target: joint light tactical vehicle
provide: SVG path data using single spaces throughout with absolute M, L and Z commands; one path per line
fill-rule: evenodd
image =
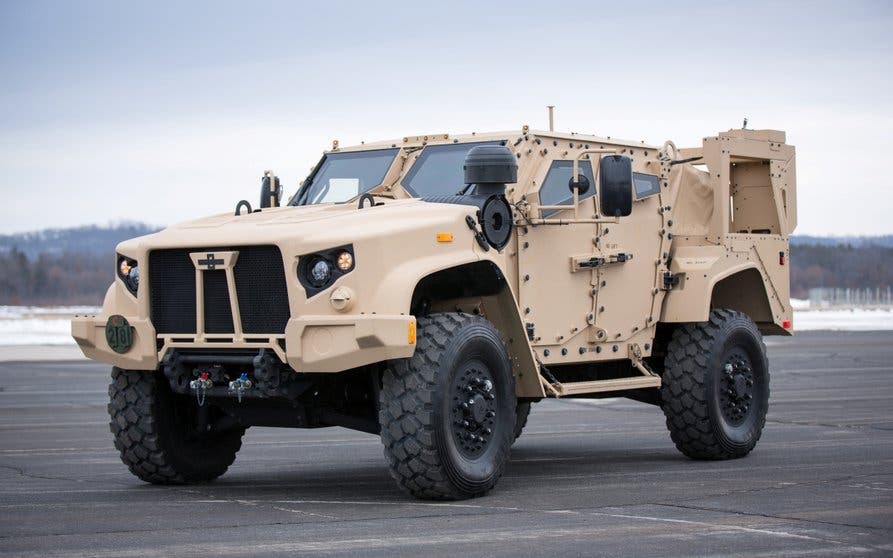
M 769 371 L 762 335 L 790 335 L 788 237 L 796 225 L 795 154 L 782 131 L 733 130 L 703 139 L 701 147 L 680 149 L 585 135 L 527 129 L 512 132 L 464 135 L 432 134 L 327 151 L 293 197 L 280 207 L 281 186 L 271 171 L 263 177 L 260 208 L 242 200 L 235 212 L 204 218 L 119 244 L 115 273 L 100 315 L 76 317 L 71 331 L 86 356 L 113 365 L 109 409 L 115 444 L 125 464 L 142 480 L 160 484 L 208 481 L 224 473 L 236 456 L 245 429 L 252 425 L 309 428 L 340 426 L 380 435 L 391 474 L 404 491 L 421 498 L 453 499 L 482 495 L 496 485 L 533 404 L 545 398 L 626 397 L 663 407 L 672 440 L 682 453 L 696 459 L 737 458 L 752 451 L 764 426 L 769 394 Z

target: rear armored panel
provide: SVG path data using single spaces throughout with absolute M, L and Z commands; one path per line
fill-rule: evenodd
M 692 160 L 672 170 L 671 181 L 675 203 L 674 213 L 678 218 L 671 271 L 680 278 L 680 286 L 669 294 L 661 315 L 664 322 L 693 322 L 705 320 L 710 309 L 719 305 L 741 311 L 753 317 L 764 333 L 790 334 L 792 327 L 792 311 L 789 299 L 789 261 L 788 236 L 796 226 L 796 184 L 794 147 L 786 144 L 784 132 L 770 131 L 733 130 L 704 139 L 702 148 L 680 150 L 680 157 Z M 743 290 L 736 296 L 732 284 Z M 755 272 L 760 277 L 758 282 L 751 280 Z

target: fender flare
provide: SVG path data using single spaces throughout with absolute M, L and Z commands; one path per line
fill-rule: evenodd
M 697 277 L 697 274 L 686 272 L 685 283 L 684 287 L 678 290 L 672 290 L 667 294 L 661 310 L 661 322 L 672 323 L 679 323 L 702 322 L 708 319 L 712 304 L 715 288 L 722 281 L 753 270 L 758 273 L 763 283 L 758 292 L 765 300 L 774 315 L 779 309 L 773 308 L 766 286 L 767 277 L 755 262 L 748 261 L 726 267 L 722 267 L 716 271 L 705 273 L 706 277 Z M 743 304 L 737 309 L 749 314 L 754 313 L 753 309 L 748 310 L 748 304 Z M 716 269 L 717 265 L 722 265 L 720 260 L 711 270 Z M 709 292 L 709 296 L 704 295 Z
M 499 284 L 497 292 L 481 295 L 481 312 L 500 332 L 510 355 L 516 382 L 516 393 L 517 397 L 540 398 L 545 396 L 539 377 L 538 365 L 535 356 L 529 343 L 520 310 L 517 304 L 517 298 L 505 273 L 497 261 L 485 257 L 434 270 L 417 279 L 409 293 L 411 299 L 424 280 L 450 270 L 478 263 L 490 263 L 499 275 L 498 280 Z M 467 296 L 445 297 L 437 302 L 441 303 L 454 301 L 458 303 L 464 298 L 467 303 Z M 473 297 L 479 295 L 467 295 Z

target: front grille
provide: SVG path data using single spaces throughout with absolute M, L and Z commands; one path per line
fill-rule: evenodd
M 195 267 L 190 259 L 188 251 L 180 249 L 154 250 L 149 255 L 150 303 L 151 317 L 157 333 L 196 333 L 196 308 Z
M 205 332 L 215 334 L 234 333 L 233 320 L 226 278 L 226 272 L 222 270 L 203 271 L 203 290 L 205 321 Z
M 234 271 L 236 291 L 241 314 L 243 331 L 247 333 L 284 333 L 290 314 L 283 263 L 280 251 L 276 246 L 260 246 L 240 252 Z
M 158 334 L 196 333 L 196 308 L 195 269 L 189 254 L 194 252 L 205 253 L 228 251 L 238 251 L 239 255 L 233 270 L 243 332 L 247 334 L 283 334 L 290 315 L 283 261 L 278 246 L 257 246 L 174 249 L 154 250 L 149 255 L 150 305 L 152 320 Z M 211 334 L 232 334 L 234 327 L 225 270 L 206 270 L 202 272 L 205 313 L 205 332 Z

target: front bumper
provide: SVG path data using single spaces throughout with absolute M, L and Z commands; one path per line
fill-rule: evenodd
M 104 336 L 108 316 L 75 316 L 71 326 L 72 335 L 86 357 L 126 369 L 155 370 L 168 349 L 192 349 L 211 350 L 224 355 L 228 349 L 270 349 L 284 362 L 298 372 L 333 373 L 385 360 L 411 357 L 415 349 L 415 320 L 414 316 L 400 315 L 303 316 L 289 320 L 283 335 L 258 339 L 256 335 L 239 338 L 215 335 L 212 340 L 192 334 L 158 336 L 149 320 L 127 317 L 133 329 L 133 344 L 127 352 L 120 354 L 112 350 Z

